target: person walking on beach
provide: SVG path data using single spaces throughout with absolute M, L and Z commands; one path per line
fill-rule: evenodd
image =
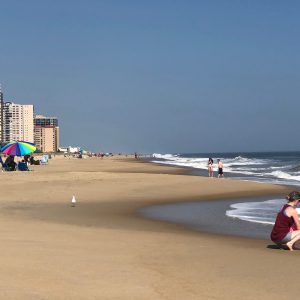
M 213 159 L 211 158 L 209 158 L 208 163 L 208 175 L 209 177 L 213 177 Z
M 219 159 L 217 160 L 218 164 L 218 178 L 222 177 L 223 178 L 224 177 L 223 170 L 223 164 L 221 160 Z
M 300 226 L 299 217 L 297 212 L 295 208 L 300 201 L 300 192 L 294 191 L 288 194 L 286 198 L 288 203 L 284 205 L 278 214 L 273 228 L 271 234 L 271 240 L 279 246 L 281 247 L 285 244 L 289 250 L 293 251 L 293 246 L 296 241 L 300 240 Z

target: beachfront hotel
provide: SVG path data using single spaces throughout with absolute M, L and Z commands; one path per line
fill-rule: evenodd
M 59 146 L 59 134 L 58 119 L 55 117 L 46 117 L 42 115 L 36 115 L 34 119 L 34 141 L 38 150 L 42 152 L 55 152 L 58 150 Z
M 26 105 L 18 104 L 11 102 L 4 102 L 3 105 L 3 120 L 2 129 L 3 127 L 2 142 L 6 143 L 13 141 L 23 141 L 34 142 L 34 125 L 33 121 L 34 113 L 34 106 L 31 104 Z
M 9 142 L 20 141 L 25 141 L 35 143 L 38 149 L 42 152 L 56 152 L 59 147 L 59 134 L 58 119 L 55 117 L 47 117 L 40 115 L 34 116 L 34 105 L 30 104 L 17 104 L 13 102 L 5 102 L 0 83 L 0 138 L 1 144 L 5 144 Z
M 3 120 L 4 116 L 4 109 L 3 111 L 4 103 L 4 98 L 2 90 L 2 87 L 0 83 L 0 125 L 1 123 L 0 130 L 0 137 L 1 143 L 3 142 L 3 138 L 4 124 Z

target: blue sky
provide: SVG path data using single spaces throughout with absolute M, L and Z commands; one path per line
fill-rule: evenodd
M 53 115 L 59 117 L 62 146 L 79 145 L 94 151 L 117 152 L 199 152 L 300 150 L 298 116 L 300 108 L 299 94 L 300 70 L 299 66 L 300 6 L 299 1 L 156 1 L 130 0 L 84 1 L 8 1 L 0 0 L 1 13 L 0 24 L 0 81 L 7 101 L 13 100 L 17 103 L 33 103 L 37 114 Z

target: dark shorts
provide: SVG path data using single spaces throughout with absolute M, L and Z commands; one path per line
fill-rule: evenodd
M 223 168 L 218 168 L 218 173 L 219 175 L 223 175 Z

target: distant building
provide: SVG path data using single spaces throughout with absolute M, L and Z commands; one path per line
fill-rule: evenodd
M 4 129 L 4 125 L 3 121 L 4 117 L 4 96 L 2 90 L 1 83 L 0 86 L 0 137 L 1 145 L 4 141 L 4 134 L 3 136 Z
M 66 147 L 59 147 L 58 150 L 60 152 L 67 152 L 68 150 L 68 148 Z
M 5 102 L 0 84 L 0 140 L 1 144 L 16 141 L 24 141 L 36 143 L 38 149 L 44 152 L 57 152 L 59 145 L 59 132 L 58 121 L 56 117 L 48 117 L 37 115 L 34 119 L 34 106 L 31 104 L 17 104 L 13 102 Z
M 80 147 L 75 147 L 69 146 L 68 148 L 68 152 L 71 153 L 78 153 L 82 150 L 81 149 Z
M 59 147 L 59 149 L 57 149 L 61 152 L 68 153 L 77 153 L 81 152 L 81 147 L 77 147 L 70 146 L 66 147 Z
M 3 112 L 3 132 L 2 134 L 3 138 L 3 142 L 21 141 L 34 142 L 34 125 L 33 121 L 34 111 L 34 106 L 30 104 L 28 105 L 16 104 L 12 102 L 5 102 Z
M 34 141 L 36 145 L 37 149 L 43 152 L 54 152 L 58 151 L 59 147 L 59 132 L 58 119 L 55 117 L 46 117 L 42 115 L 36 115 L 34 119 Z

